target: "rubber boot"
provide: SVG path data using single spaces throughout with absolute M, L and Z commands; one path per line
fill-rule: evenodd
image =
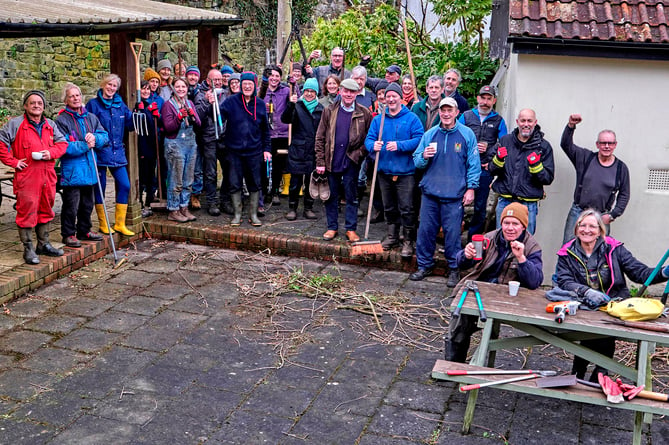
M 250 192 L 249 201 L 249 221 L 252 226 L 258 227 L 262 225 L 261 221 L 258 217 L 257 211 L 257 207 L 256 203 L 258 203 L 259 195 L 259 191 Z
M 296 203 L 289 203 L 289 210 L 286 215 L 286 219 L 289 221 L 293 221 L 296 220 L 297 216 L 297 210 L 298 204 Z
M 290 174 L 283 174 L 282 176 L 283 186 L 280 192 L 280 195 L 287 196 L 289 195 L 289 187 L 291 176 Z
M 241 191 L 236 193 L 231 194 L 231 198 L 234 215 L 231 221 L 231 226 L 238 226 L 241 224 L 242 214 L 242 195 Z M 252 203 L 252 207 L 255 207 L 257 205 L 254 203 Z M 257 203 L 257 196 L 256 201 Z
M 23 257 L 26 264 L 39 264 L 40 260 L 34 249 L 32 241 L 32 228 L 23 228 L 19 227 L 18 229 L 21 242 L 23 243 L 24 248 L 24 252 Z
M 126 236 L 132 236 L 136 234 L 127 228 L 125 224 L 128 205 L 126 204 L 118 204 L 117 202 L 115 209 L 115 223 L 113 229 L 117 231 Z
M 399 246 L 399 224 L 388 224 L 388 233 L 386 239 L 381 243 L 383 250 L 389 250 L 394 247 Z
M 402 246 L 400 254 L 401 257 L 407 259 L 412 257 L 414 253 L 414 240 L 413 229 L 404 227 L 404 238 L 402 242 Z
M 44 223 L 42 224 L 37 224 L 35 228 L 37 240 L 37 247 L 35 251 L 38 255 L 43 255 L 55 257 L 62 256 L 65 252 L 61 249 L 57 249 L 52 246 L 49 241 L 49 223 Z
M 99 232 L 106 234 L 110 234 L 109 229 L 110 227 L 106 218 L 104 206 L 103 204 L 95 204 L 95 207 L 99 222 Z M 111 229 L 111 233 L 115 233 L 113 229 Z

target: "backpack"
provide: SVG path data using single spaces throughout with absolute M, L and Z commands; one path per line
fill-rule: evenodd
M 621 301 L 614 301 L 610 302 L 603 308 L 608 314 L 621 319 L 621 320 L 634 321 L 652 320 L 657 318 L 663 313 L 664 305 L 661 301 L 650 298 L 632 297 Z

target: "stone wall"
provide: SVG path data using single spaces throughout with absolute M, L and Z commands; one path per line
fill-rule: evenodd
M 13 116 L 22 113 L 21 99 L 25 91 L 32 89 L 43 89 L 47 94 L 47 115 L 52 115 L 62 107 L 61 92 L 63 85 L 69 81 L 79 84 L 87 101 L 96 93 L 100 79 L 109 71 L 109 39 L 107 35 L 91 36 L 12 39 L 0 39 L 0 108 L 8 108 Z M 247 17 L 241 16 L 246 22 L 220 37 L 220 53 L 227 55 L 247 69 L 261 71 L 265 63 L 265 49 L 274 47 L 274 40 L 266 38 L 267 30 L 261 29 L 254 14 L 248 13 Z M 177 54 L 179 49 L 186 64 L 195 64 L 197 55 L 197 30 L 186 30 L 177 32 L 160 32 L 150 33 L 142 51 L 142 69 L 148 66 L 149 50 L 152 42 L 157 42 L 159 59 L 167 56 L 174 64 L 178 58 Z M 242 6 L 242 2 L 251 2 L 258 7 L 266 7 L 265 0 L 234 0 L 178 1 L 169 2 L 239 15 L 241 11 L 252 11 Z M 331 17 L 346 10 L 346 0 L 320 0 L 315 15 Z

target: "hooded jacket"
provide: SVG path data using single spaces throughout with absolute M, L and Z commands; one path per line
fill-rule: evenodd
M 263 100 L 253 96 L 248 105 L 245 103 L 242 92 L 229 96 L 221 106 L 221 115 L 226 123 L 225 144 L 229 151 L 241 156 L 248 156 L 257 155 L 263 152 L 271 152 L 271 145 L 268 118 L 265 104 Z
M 625 278 L 626 274 L 634 283 L 644 283 L 654 270 L 639 261 L 624 247 L 623 243 L 611 237 L 607 236 L 599 238 L 589 259 L 582 248 L 579 241 L 575 238 L 564 244 L 558 252 L 557 273 L 557 282 L 559 287 L 564 290 L 576 292 L 578 296 L 583 297 L 586 291 L 591 288 L 605 293 L 612 299 L 620 298 L 625 299 L 631 297 Z M 651 284 L 667 281 L 659 272 Z
M 101 90 L 99 90 L 96 97 L 90 100 L 86 105 L 86 109 L 97 117 L 100 123 L 107 132 L 109 137 L 109 143 L 99 148 L 96 145 L 96 151 L 98 166 L 111 167 L 119 167 L 124 166 L 128 163 L 125 152 L 124 139 L 126 132 L 134 131 L 131 111 L 125 104 L 117 92 L 111 100 L 103 100 Z
M 286 124 L 292 124 L 292 139 L 288 151 L 288 165 L 287 172 L 293 174 L 309 174 L 314 170 L 315 164 L 315 139 L 317 130 L 324 110 L 323 106 L 319 103 L 311 114 L 302 100 L 298 100 L 297 103 L 288 102 L 288 106 L 281 116 L 282 122 Z
M 501 159 L 495 154 L 488 166 L 488 170 L 496 178 L 492 186 L 493 191 L 508 199 L 534 202 L 544 198 L 544 186 L 550 185 L 554 179 L 554 168 L 553 151 L 549 142 L 545 140 L 539 126 L 537 124 L 528 141 L 523 142 L 518 139 L 518 128 L 500 139 L 499 146 L 506 147 L 507 156 Z M 537 164 L 531 166 L 527 157 L 534 152 L 541 157 Z
M 383 128 L 382 140 L 384 144 L 379 154 L 378 170 L 386 174 L 403 176 L 415 174 L 415 167 L 412 156 L 424 133 L 423 127 L 417 116 L 409 111 L 407 107 L 402 105 L 400 110 L 395 116 L 391 116 L 386 106 Z M 377 154 L 374 150 L 374 143 L 378 140 L 382 116 L 376 115 L 372 121 L 365 142 L 366 149 L 370 152 L 370 157 L 374 158 Z M 386 151 L 386 144 L 391 141 L 397 141 L 397 151 Z
M 89 148 L 85 139 L 86 133 L 92 133 L 95 137 L 95 148 L 102 147 L 108 144 L 108 135 L 95 115 L 82 108 L 81 113 L 76 112 L 67 107 L 59 112 L 56 123 L 68 142 L 67 152 L 61 157 L 61 186 L 83 186 L 96 185 L 98 178 L 97 171 L 95 170 L 93 161 L 94 151 Z

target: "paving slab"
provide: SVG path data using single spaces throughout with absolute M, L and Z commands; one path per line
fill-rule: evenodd
M 50 342 L 53 338 L 52 336 L 47 334 L 25 330 L 6 333 L 0 340 L 0 350 L 26 355 L 34 352 Z
M 84 324 L 88 319 L 84 317 L 64 314 L 49 314 L 42 317 L 36 318 L 25 324 L 26 329 L 53 334 L 65 334 Z

